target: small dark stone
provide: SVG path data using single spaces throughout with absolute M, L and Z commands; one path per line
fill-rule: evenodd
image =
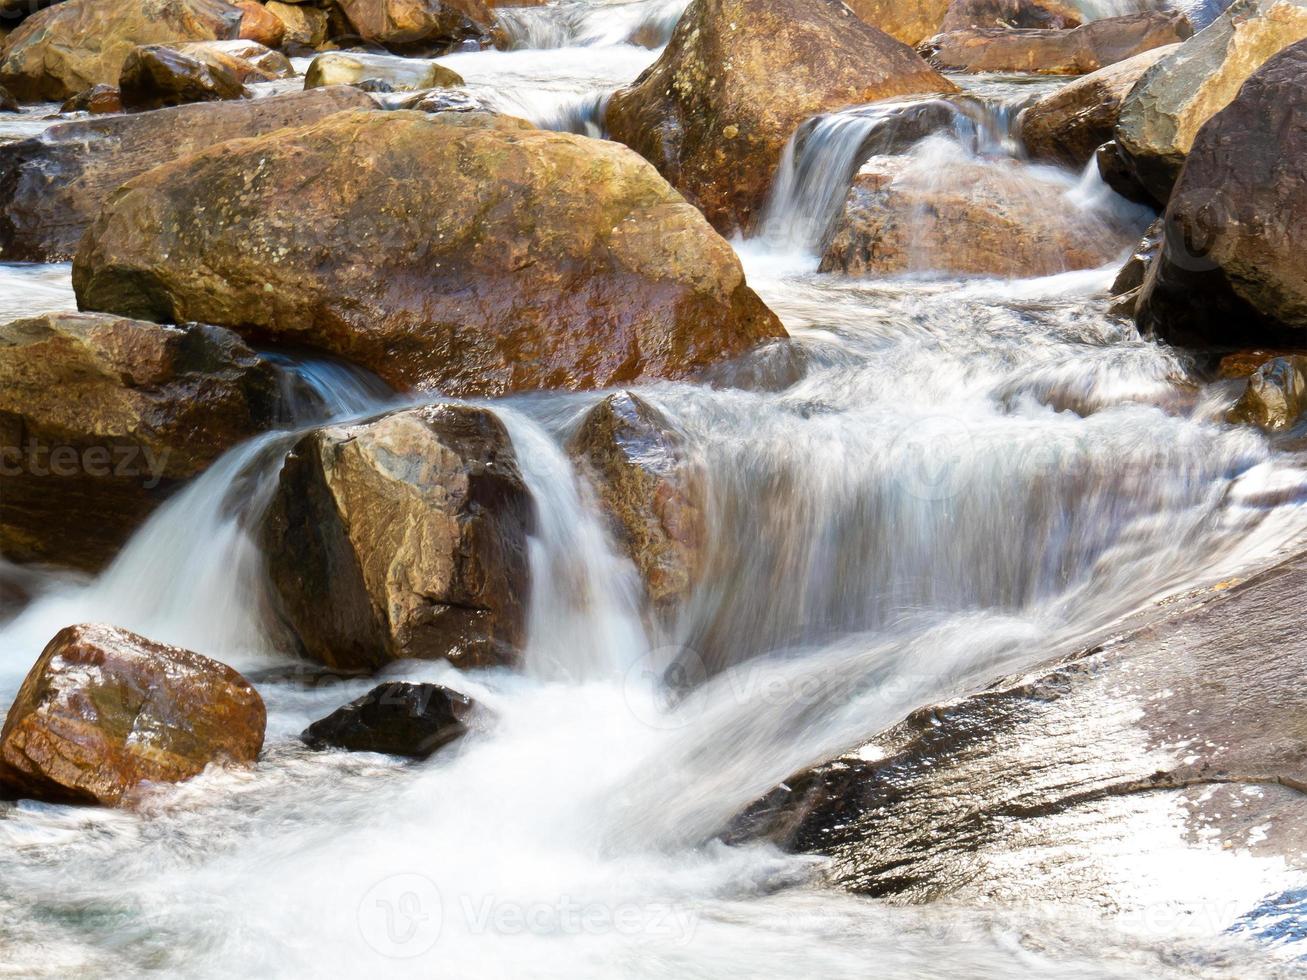
M 61 107 L 62 113 L 85 112 L 94 115 L 120 113 L 123 109 L 119 90 L 115 86 L 100 84 L 92 87 L 67 100 Z
M 390 93 L 394 92 L 394 88 L 392 84 L 382 79 L 371 78 L 367 78 L 355 84 L 355 87 L 364 92 L 385 93 Z
M 425 683 L 388 682 L 379 686 L 369 693 L 310 726 L 300 738 L 314 750 L 333 747 L 354 751 L 374 752 L 424 759 L 445 745 L 461 737 L 467 730 L 464 720 L 474 707 L 474 701 L 441 685 Z
M 0 112 L 19 112 L 20 108 L 18 102 L 9 91 L 0 85 Z

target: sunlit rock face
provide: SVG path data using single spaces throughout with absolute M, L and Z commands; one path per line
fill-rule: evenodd
M 19 692 L 0 734 L 0 793 L 58 802 L 122 804 L 145 783 L 176 783 L 192 778 L 214 763 L 248 764 L 256 760 L 262 747 L 267 714 L 261 698 L 247 680 L 231 668 L 187 650 L 157 643 L 127 631 L 100 625 L 79 625 L 62 630 L 48 645 Z
M 1273 892 L 1288 869 L 1306 868 L 1307 818 L 1299 801 L 1307 783 L 1307 715 L 1300 677 L 1307 664 L 1307 645 L 1293 638 L 1307 583 L 1307 558 L 1300 555 L 1244 583 L 1224 583 L 1151 615 L 1158 621 L 1027 675 L 957 701 L 923 708 L 860 750 L 798 775 L 753 807 L 740 826 L 796 849 L 831 855 L 828 881 L 856 891 L 916 902 L 941 898 L 1088 901 L 1114 913 L 1216 901 L 1220 894 L 1202 879 L 1226 869 L 1239 880 L 1240 902 Z M 1256 859 L 1238 866 L 1234 853 Z

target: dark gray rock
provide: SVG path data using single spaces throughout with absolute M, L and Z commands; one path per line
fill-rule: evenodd
M 420 759 L 425 759 L 444 746 L 463 736 L 467 730 L 465 720 L 476 706 L 470 699 L 443 686 L 427 683 L 390 682 L 379 686 L 367 694 L 311 725 L 300 738 L 314 749 L 339 748 L 356 752 L 374 752 Z

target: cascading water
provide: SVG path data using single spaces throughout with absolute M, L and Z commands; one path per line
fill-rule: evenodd
M 270 709 L 266 756 L 253 771 L 216 771 L 151 797 L 138 814 L 20 803 L 0 810 L 0 942 L 7 970 L 25 976 L 169 974 L 193 977 L 341 975 L 524 977 L 1030 977 L 1245 976 L 1262 967 L 1263 952 L 1230 936 L 1126 933 L 1079 910 L 885 906 L 814 887 L 818 859 L 714 841 L 736 812 L 797 769 L 855 745 L 915 709 L 1033 665 L 1170 592 L 1260 563 L 1307 528 L 1307 472 L 1253 430 L 1223 424 L 1230 392 L 1197 383 L 1184 360 L 1102 315 L 1102 293 L 1114 270 L 1090 270 L 1030 281 L 861 279 L 811 274 L 812 256 L 866 154 L 904 151 L 925 132 L 868 148 L 887 118 L 878 107 L 819 119 L 791 148 L 767 216 L 781 230 L 740 244 L 752 282 L 794 335 L 794 382 L 778 392 L 663 383 L 639 391 L 677 427 L 705 476 L 708 574 L 667 623 L 645 622 L 635 569 L 613 549 L 589 487 L 562 448 L 597 394 L 556 394 L 489 402 L 506 424 L 538 512 L 530 552 L 533 586 L 524 669 L 460 673 L 444 663 L 398 663 L 383 676 L 446 682 L 488 708 L 469 735 L 421 765 L 370 755 L 308 752 L 297 732 L 378 682 L 324 677 L 294 660 L 266 610 L 256 526 L 294 432 L 271 433 L 231 452 L 151 518 L 107 572 L 91 584 L 57 581 L 0 631 L 0 701 L 7 703 L 45 641 L 68 622 L 104 619 L 227 661 L 253 676 Z M 655 53 L 628 46 L 461 54 L 448 59 L 476 91 L 544 109 L 627 82 Z M 371 415 L 390 405 L 386 392 L 335 366 L 291 361 L 290 425 Z M 1014 159 L 1003 113 L 934 105 L 951 146 L 976 158 Z M 0 267 L 6 316 L 69 303 L 65 267 Z M 1093 182 L 1064 175 L 1067 192 L 1089 211 L 1115 206 Z M 982 105 L 1018 103 L 1030 93 L 987 79 Z M 694 687 L 668 690 L 668 668 Z

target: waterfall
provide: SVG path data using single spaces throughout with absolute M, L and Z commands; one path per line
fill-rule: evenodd
M 566 0 L 560 3 L 537 7 L 511 7 L 498 11 L 499 22 L 515 49 L 544 49 L 635 44 L 652 49 L 664 47 L 689 0 L 635 0 L 631 2 L 593 4 Z

